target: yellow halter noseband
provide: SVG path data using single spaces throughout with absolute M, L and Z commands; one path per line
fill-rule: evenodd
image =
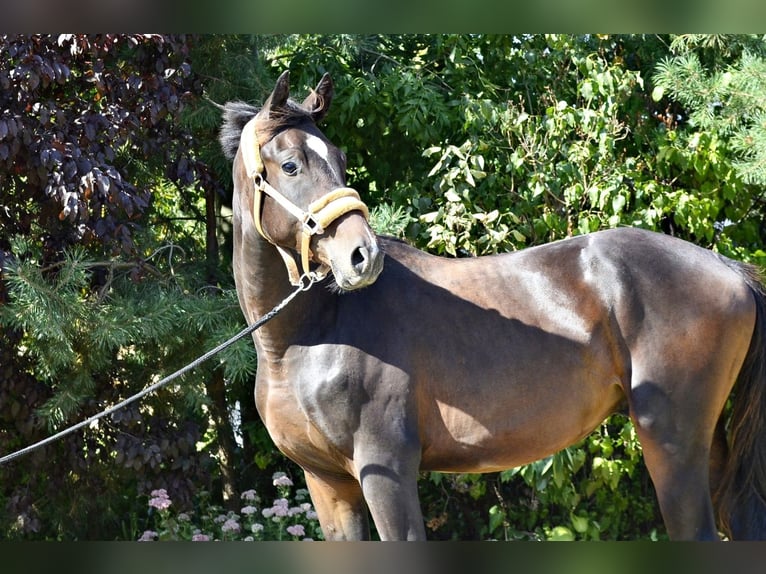
M 369 216 L 368 208 L 354 189 L 347 187 L 335 188 L 309 205 L 307 211 L 300 208 L 267 182 L 264 176 L 265 170 L 260 152 L 254 117 L 243 128 L 240 144 L 242 156 L 248 177 L 252 179 L 254 184 L 253 213 L 255 227 L 260 235 L 277 248 L 285 263 L 291 284 L 297 286 L 303 285 L 303 277 L 321 280 L 330 270 L 328 265 L 323 264 L 315 270 L 310 269 L 311 250 L 310 243 L 312 236 L 322 234 L 327 227 L 338 218 L 351 211 L 359 210 L 367 220 Z M 275 243 L 264 231 L 261 220 L 261 214 L 264 194 L 269 195 L 283 208 L 299 220 L 302 226 L 301 255 L 302 274 L 291 251 Z

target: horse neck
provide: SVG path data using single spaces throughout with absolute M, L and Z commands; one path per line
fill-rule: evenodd
M 296 289 L 289 281 L 285 264 L 275 247 L 255 232 L 252 225 L 239 225 L 235 224 L 235 234 L 239 235 L 235 247 L 238 264 L 235 268 L 240 303 L 249 323 L 254 322 L 272 310 Z M 330 310 L 334 296 L 322 285 L 313 285 L 310 290 L 298 295 L 273 319 L 256 331 L 256 342 L 259 348 L 271 356 L 280 357 L 289 346 L 304 339 L 308 330 L 316 329 L 323 313 Z

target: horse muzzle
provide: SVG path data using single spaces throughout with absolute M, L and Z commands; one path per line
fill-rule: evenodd
M 348 291 L 360 289 L 373 284 L 377 279 L 382 271 L 384 262 L 384 253 L 380 248 L 374 234 L 370 231 L 365 221 L 366 233 L 362 236 L 357 235 L 358 239 L 355 245 L 346 246 L 329 256 L 330 266 L 336 283 L 341 290 Z
M 373 285 L 383 269 L 384 254 L 379 245 L 377 239 L 365 220 L 360 217 L 345 217 L 339 223 L 332 238 L 328 238 L 327 243 L 319 242 L 322 254 L 319 258 L 327 261 L 338 286 L 342 291 L 352 291 Z

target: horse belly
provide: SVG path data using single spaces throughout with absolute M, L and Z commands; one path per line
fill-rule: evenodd
M 595 370 L 587 362 L 578 368 L 564 362 L 552 362 L 531 371 L 502 379 L 475 379 L 472 385 L 466 380 L 453 386 L 453 392 L 433 396 L 422 428 L 428 430 L 424 434 L 422 464 L 423 469 L 450 472 L 491 472 L 515 467 L 543 458 L 577 442 L 590 433 L 625 400 L 619 373 L 599 368 Z M 455 392 L 456 387 L 463 388 L 469 386 L 471 391 Z

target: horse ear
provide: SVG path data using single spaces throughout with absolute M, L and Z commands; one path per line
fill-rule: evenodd
M 324 118 L 331 104 L 334 93 L 334 86 L 331 78 L 329 74 L 325 73 L 319 82 L 316 88 L 304 101 L 302 106 L 310 112 L 315 123 Z
M 284 106 L 289 96 L 289 70 L 285 70 L 279 77 L 271 94 L 264 104 L 263 109 L 268 110 L 277 109 Z

